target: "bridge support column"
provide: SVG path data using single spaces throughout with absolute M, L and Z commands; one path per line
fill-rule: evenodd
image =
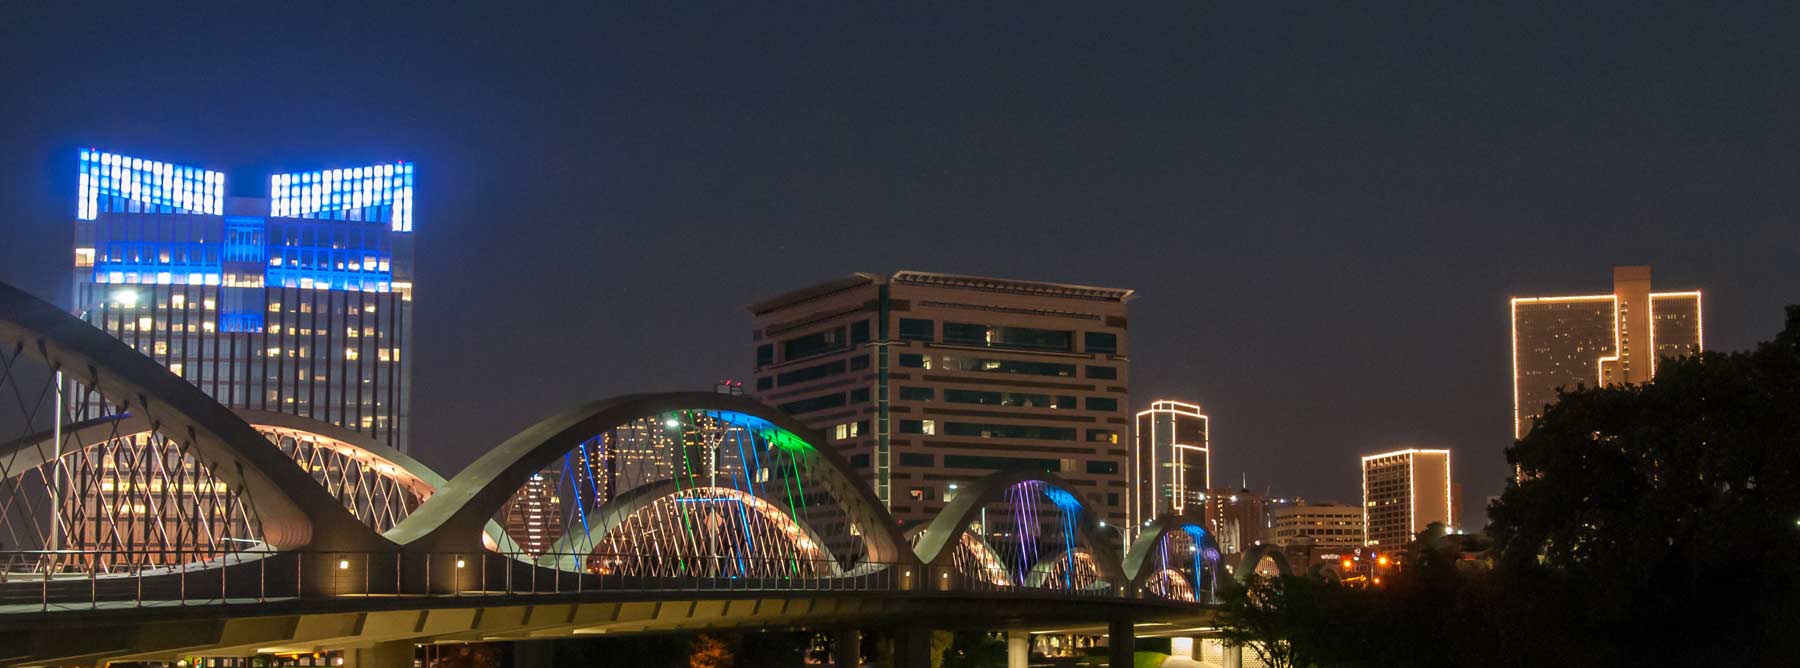
M 343 649 L 343 668 L 413 668 L 415 656 L 415 645 L 409 641 L 389 641 L 369 647 Z
M 1018 630 L 1009 630 L 1007 634 L 1007 668 L 1028 668 L 1029 664 L 1031 641 L 1031 636 L 1028 631 Z
M 894 668 L 928 668 L 932 665 L 931 656 L 931 643 L 932 629 L 926 626 L 915 624 L 906 624 L 895 629 L 893 641 L 894 649 Z
M 1135 646 L 1135 631 L 1134 624 L 1128 620 L 1115 620 L 1109 623 L 1108 648 L 1109 665 L 1113 668 L 1131 668 L 1134 662 Z
M 1224 644 L 1223 647 L 1223 654 L 1224 668 L 1242 668 L 1243 664 L 1243 647 L 1239 645 Z
M 838 631 L 834 639 L 833 650 L 833 658 L 835 665 L 839 668 L 859 668 L 861 664 L 861 633 L 856 629 L 843 629 Z

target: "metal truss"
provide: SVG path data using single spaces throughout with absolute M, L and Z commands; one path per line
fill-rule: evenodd
M 736 411 L 678 410 L 632 419 L 583 441 L 517 488 L 495 518 L 529 559 L 565 570 L 641 576 L 824 577 L 845 573 L 868 556 L 865 538 L 844 509 L 846 479 L 823 462 L 814 446 L 763 419 Z
M 144 566 L 166 566 L 209 561 L 231 553 L 262 548 L 258 520 L 248 497 L 218 476 L 217 463 L 205 460 L 179 432 L 164 429 L 155 404 L 142 397 L 109 397 L 104 379 L 90 369 L 85 382 L 69 382 L 59 389 L 57 369 L 46 368 L 24 340 L 0 341 L 0 422 L 11 436 L 0 449 L 0 540 L 14 557 L 3 567 L 9 572 L 108 573 Z M 75 406 L 99 407 L 103 414 L 78 424 L 70 420 Z

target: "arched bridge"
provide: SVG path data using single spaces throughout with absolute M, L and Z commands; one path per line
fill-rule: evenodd
M 149 358 L 51 305 L 0 283 L 0 471 L 0 621 L 0 664 L 81 663 L 346 647 L 396 640 L 418 642 L 525 638 L 680 628 L 901 622 L 929 615 L 937 625 L 1203 618 L 1220 582 L 1218 546 L 1194 518 L 1165 517 L 1120 555 L 1079 490 L 1049 473 L 1002 472 L 968 485 L 934 521 L 904 532 L 823 436 L 776 409 L 749 399 L 710 393 L 637 394 L 582 404 L 525 428 L 449 479 L 352 431 L 284 414 L 228 409 Z M 43 631 L 69 623 L 111 631 L 77 636 Z

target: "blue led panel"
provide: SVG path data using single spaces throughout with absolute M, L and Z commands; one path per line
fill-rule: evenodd
M 361 167 L 274 175 L 271 179 L 271 214 L 276 217 L 387 222 L 395 232 L 411 232 L 413 216 L 413 166 L 410 161 Z
M 220 215 L 223 209 L 224 173 L 130 157 L 89 149 L 80 151 L 78 214 L 79 220 L 94 220 L 100 212 L 134 212 Z

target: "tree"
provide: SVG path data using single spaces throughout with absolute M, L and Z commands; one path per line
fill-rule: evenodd
M 1790 631 L 1800 624 L 1800 478 L 1800 307 L 1790 306 L 1784 331 L 1751 352 L 1716 353 L 1660 361 L 1651 384 L 1578 389 L 1561 394 L 1507 454 L 1522 475 L 1490 510 L 1502 578 L 1562 578 L 1586 600 L 1584 629 L 1618 650 L 1620 662 L 1636 665 L 1691 663 L 1800 666 L 1800 640 Z
M 731 643 L 726 639 L 716 634 L 703 633 L 695 636 L 688 662 L 689 668 L 731 668 L 734 664 L 734 656 Z

